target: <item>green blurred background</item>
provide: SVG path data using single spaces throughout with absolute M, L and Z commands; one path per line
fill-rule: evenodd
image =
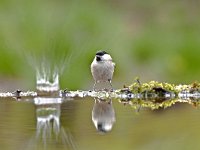
M 199 57 L 200 53 L 200 21 L 199 17 L 200 11 L 199 7 L 200 1 L 193 0 L 189 1 L 185 0 L 181 1 L 167 0 L 169 1 L 159 0 L 132 0 L 134 1 L 104 0 L 75 0 L 71 1 L 59 0 L 30 1 L 22 0 L 0 0 L 0 76 L 1 90 L 20 88 L 34 89 L 35 85 L 35 67 L 45 60 L 52 66 L 56 66 L 60 69 L 61 75 L 60 79 L 62 88 L 77 89 L 92 89 L 93 81 L 90 71 L 90 64 L 97 50 L 106 50 L 111 54 L 117 66 L 113 81 L 114 87 L 119 88 L 126 84 L 130 84 L 136 76 L 140 77 L 142 82 L 153 80 L 175 83 L 190 83 L 199 79 L 200 72 L 199 65 L 200 61 Z
M 124 84 L 128 85 L 132 83 L 135 77 L 140 77 L 141 82 L 146 82 L 152 80 L 174 83 L 178 84 L 183 83 L 187 84 L 199 80 L 200 72 L 199 65 L 200 61 L 199 57 L 200 53 L 200 1 L 196 0 L 166 0 L 94 0 L 67 0 L 45 0 L 41 1 L 37 0 L 32 1 L 22 0 L 0 0 L 0 92 L 9 90 L 24 89 L 35 90 L 35 68 L 41 65 L 46 60 L 50 66 L 57 66 L 60 72 L 61 88 L 76 89 L 91 89 L 93 85 L 93 80 L 90 71 L 90 64 L 92 61 L 95 53 L 99 50 L 106 50 L 111 54 L 116 64 L 116 70 L 113 80 L 113 84 L 114 88 L 121 88 Z M 113 103 L 116 111 L 116 123 L 112 132 L 103 136 L 98 134 L 91 120 L 92 107 L 94 102 L 93 100 L 81 101 L 76 101 L 70 101 L 62 105 L 61 124 L 66 130 L 69 129 L 77 142 L 83 149 L 88 149 L 89 145 L 93 149 L 106 149 L 107 145 L 111 149 L 188 149 L 199 149 L 199 110 L 187 105 L 177 105 L 168 109 L 155 111 L 146 111 L 142 109 L 138 116 L 130 106 L 125 107 L 117 102 Z M 36 133 L 36 106 L 32 103 L 26 103 L 15 101 L 2 100 L 0 107 L 0 142 L 3 149 L 20 149 L 24 143 L 28 143 L 31 138 Z M 54 145 L 50 145 L 54 149 Z

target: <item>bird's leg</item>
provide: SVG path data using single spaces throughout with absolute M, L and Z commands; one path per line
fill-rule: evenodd
M 95 103 L 99 102 L 99 100 L 94 97 Z
M 110 79 L 108 80 L 109 82 L 111 87 L 111 91 L 113 91 L 113 87 Z
M 97 82 L 96 80 L 93 86 L 93 91 L 95 91 L 95 87 Z
M 108 104 L 112 104 L 112 100 L 110 99 L 109 98 Z

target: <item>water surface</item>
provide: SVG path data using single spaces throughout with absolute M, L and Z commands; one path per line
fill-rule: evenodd
M 107 131 L 103 130 L 99 130 L 95 127 L 94 120 L 92 120 L 92 112 L 94 108 L 95 100 L 91 98 L 64 99 L 62 103 L 39 105 L 34 103 L 34 99 L 29 99 L 17 100 L 13 98 L 0 98 L 0 141 L 1 149 L 6 150 L 16 150 L 23 149 L 30 150 L 37 149 L 60 150 L 69 149 L 92 150 L 113 149 L 118 150 L 125 149 L 129 150 L 136 149 L 142 150 L 151 149 L 153 150 L 158 149 L 199 149 L 200 147 L 199 141 L 200 137 L 200 112 L 199 108 L 186 104 L 177 103 L 171 107 L 164 109 L 153 110 L 146 108 L 141 108 L 139 112 L 138 112 L 129 105 L 124 105 L 113 99 L 111 104 L 115 113 L 110 118 L 115 117 L 113 123 L 112 129 Z M 99 116 L 105 115 L 107 110 L 101 110 L 103 111 Z M 98 128 L 102 128 L 102 124 L 100 124 Z M 110 106 L 104 109 L 110 109 Z

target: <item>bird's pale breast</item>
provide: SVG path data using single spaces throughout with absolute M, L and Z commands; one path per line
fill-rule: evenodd
M 111 61 L 107 61 L 99 62 L 93 61 L 93 63 L 91 65 L 91 69 L 93 77 L 95 81 L 106 81 L 111 80 L 113 75 L 114 69 L 114 63 Z

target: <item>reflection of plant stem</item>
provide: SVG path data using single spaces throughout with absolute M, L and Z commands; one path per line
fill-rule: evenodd
M 77 150 L 77 146 L 74 141 L 73 137 L 69 131 L 66 132 L 64 128 L 62 126 L 61 129 L 61 134 L 60 132 L 61 136 L 62 142 L 66 144 L 64 145 L 66 149 L 67 147 L 67 146 L 72 149 L 75 150 Z

